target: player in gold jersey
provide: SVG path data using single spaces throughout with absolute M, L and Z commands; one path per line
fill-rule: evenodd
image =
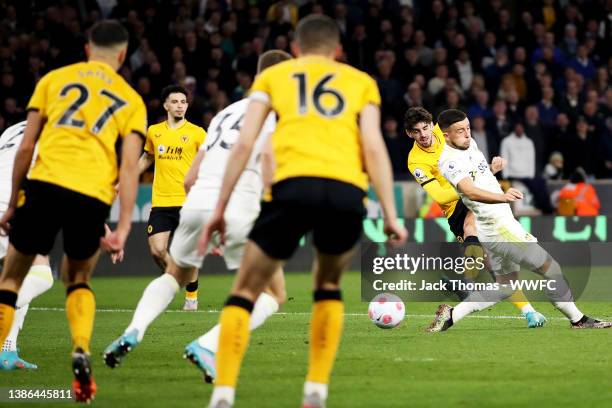
M 431 198 L 439 204 L 444 212 L 451 230 L 464 247 L 465 256 L 478 257 L 484 257 L 484 252 L 477 237 L 474 214 L 464 205 L 453 187 L 441 174 L 438 167 L 438 161 L 446 142 L 443 134 L 437 123 L 434 127 L 432 115 L 422 107 L 412 107 L 406 112 L 404 123 L 406 134 L 414 140 L 414 144 L 408 156 L 408 167 L 410 172 Z M 528 327 L 533 328 L 543 326 L 546 320 L 544 316 L 535 310 L 525 297 L 520 289 L 508 299 L 522 312 L 528 323 Z M 492 160 L 491 167 L 493 173 L 500 171 L 504 164 L 502 158 L 496 157 Z M 477 278 L 477 270 L 475 271 L 466 271 L 465 278 L 472 280 Z M 465 293 L 458 293 L 461 299 L 465 297 Z
M 216 357 L 217 374 L 210 407 L 228 407 L 232 405 L 240 366 L 248 344 L 250 317 L 254 303 L 276 270 L 291 256 L 306 233 L 312 232 L 316 255 L 314 266 L 314 301 L 311 325 L 309 367 L 304 389 L 304 407 L 320 407 L 325 405 L 328 384 L 340 339 L 343 321 L 343 308 L 339 283 L 342 272 L 348 265 L 355 245 L 360 238 L 365 211 L 363 202 L 368 184 L 368 176 L 381 202 L 386 232 L 393 244 L 405 242 L 407 231 L 397 223 L 392 190 L 392 175 L 390 163 L 380 130 L 380 95 L 373 79 L 352 67 L 333 61 L 340 51 L 339 28 L 329 17 L 312 15 L 298 23 L 293 51 L 299 58 L 283 62 L 267 69 L 256 78 L 251 90 L 250 101 L 238 141 L 231 152 L 216 208 L 200 239 L 199 250 L 204 253 L 213 232 L 225 233 L 224 213 L 233 189 L 249 158 L 256 139 L 269 112 L 274 111 L 279 119 L 272 137 L 273 152 L 276 163 L 270 201 L 264 203 L 249 237 L 234 285 L 221 314 L 219 348 Z
M 167 263 L 168 246 L 171 235 L 176 229 L 179 223 L 180 210 L 186 198 L 186 194 L 184 186 L 185 177 L 200 147 L 204 142 L 206 135 L 204 129 L 186 120 L 185 115 L 188 107 L 187 98 L 187 90 L 180 86 L 171 85 L 163 89 L 161 97 L 163 106 L 167 113 L 167 120 L 163 122 L 150 126 L 148 130 L 143 154 L 139 162 L 139 167 L 141 174 L 154 163 L 155 169 L 152 196 L 152 207 L 147 228 L 149 248 L 154 260 L 165 273 Z M 197 310 L 197 299 L 198 281 L 196 275 L 193 280 L 186 288 L 186 295 L 184 310 Z
M 121 251 L 130 230 L 138 182 L 138 160 L 146 130 L 146 110 L 142 99 L 116 72 L 126 58 L 128 32 L 117 21 L 102 21 L 92 26 L 86 50 L 89 61 L 66 66 L 50 72 L 39 81 L 29 103 L 26 130 L 15 159 L 11 197 L 7 211 L 0 221 L 1 230 L 9 233 L 10 244 L 0 280 L 0 344 L 4 341 L 12 322 L 17 294 L 36 254 L 48 255 L 58 232 L 62 230 L 65 255 L 61 269 L 62 278 L 67 289 L 66 310 L 73 344 L 72 365 L 74 375 L 73 390 L 77 402 L 91 402 L 97 389 L 91 372 L 90 346 L 95 310 L 94 295 L 88 283 L 98 258 L 100 245 L 113 252 Z M 119 177 L 120 216 L 117 229 L 105 237 L 104 223 L 115 195 L 114 185 Z M 122 138 L 121 166 L 118 172 L 115 148 L 118 137 Z M 38 141 L 38 154 L 26 184 L 23 183 L 30 166 L 35 145 Z M 17 208 L 19 190 L 25 187 L 25 202 Z

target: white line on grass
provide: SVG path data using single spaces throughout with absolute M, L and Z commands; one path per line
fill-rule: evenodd
M 524 319 L 524 317 L 519 316 L 475 315 L 471 315 L 466 318 L 487 319 Z M 167 313 L 182 313 L 191 314 L 195 313 L 212 314 L 217 314 L 221 311 L 214 309 L 210 309 L 206 310 L 191 311 L 175 310 L 166 310 Z M 95 311 L 102 313 L 133 313 L 135 309 L 98 309 Z M 65 308 L 45 307 L 33 307 L 28 310 L 40 311 L 65 312 Z M 431 314 L 407 314 L 406 317 L 421 318 L 434 318 L 434 313 Z M 310 312 L 277 312 L 276 315 L 310 315 Z M 345 313 L 345 316 L 367 316 L 367 313 Z M 567 320 L 566 318 L 558 317 L 547 317 L 548 320 Z

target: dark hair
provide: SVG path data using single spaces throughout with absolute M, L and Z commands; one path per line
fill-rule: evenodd
M 161 100 L 163 104 L 169 96 L 173 93 L 181 93 L 185 95 L 186 96 L 188 95 L 188 91 L 184 87 L 177 85 L 171 85 L 164 87 L 161 93 Z
M 340 41 L 340 31 L 335 21 L 329 17 L 324 15 L 310 15 L 299 22 L 296 29 L 296 39 L 302 51 L 316 49 L 324 47 L 327 48 L 334 48 Z
M 258 60 L 257 69 L 257 73 L 261 73 L 265 69 L 284 61 L 292 59 L 291 54 L 281 50 L 270 50 L 261 54 Z
M 422 107 L 418 106 L 419 107 L 412 107 L 407 110 L 404 117 L 404 127 L 406 132 L 410 132 L 410 130 L 414 128 L 415 125 L 422 122 L 427 123 L 432 123 L 433 119 L 432 115 L 427 110 Z
M 437 122 L 440 128 L 444 131 L 448 129 L 453 124 L 464 120 L 468 116 L 463 112 L 456 109 L 449 109 L 441 112 L 438 116 Z
M 112 47 L 118 45 L 127 43 L 129 38 L 128 31 L 116 20 L 103 20 L 96 23 L 91 27 L 89 35 L 89 41 L 95 45 L 101 47 Z

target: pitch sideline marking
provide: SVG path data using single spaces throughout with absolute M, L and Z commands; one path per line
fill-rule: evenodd
M 470 315 L 465 318 L 488 319 L 517 319 L 522 320 L 525 318 L 521 316 L 508 316 L 500 315 L 502 316 L 479 315 Z M 196 313 L 209 314 L 216 314 L 220 313 L 220 310 L 212 309 L 206 310 L 191 311 L 175 310 L 166 310 L 167 313 L 181 313 L 192 314 Z M 107 313 L 133 313 L 136 309 L 97 309 L 96 312 Z M 39 311 L 65 312 L 65 308 L 45 307 L 32 307 L 28 310 Z M 406 314 L 406 317 L 425 318 L 433 318 L 435 314 Z M 310 315 L 310 312 L 277 312 L 276 315 Z M 367 313 L 345 313 L 344 316 L 368 316 Z M 567 320 L 565 317 L 547 317 L 547 320 Z

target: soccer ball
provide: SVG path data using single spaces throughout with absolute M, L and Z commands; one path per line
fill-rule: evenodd
M 396 327 L 401 323 L 405 316 L 405 309 L 404 304 L 398 296 L 392 294 L 385 293 L 377 295 L 370 303 L 368 310 L 368 316 L 373 323 L 380 328 L 389 329 Z

